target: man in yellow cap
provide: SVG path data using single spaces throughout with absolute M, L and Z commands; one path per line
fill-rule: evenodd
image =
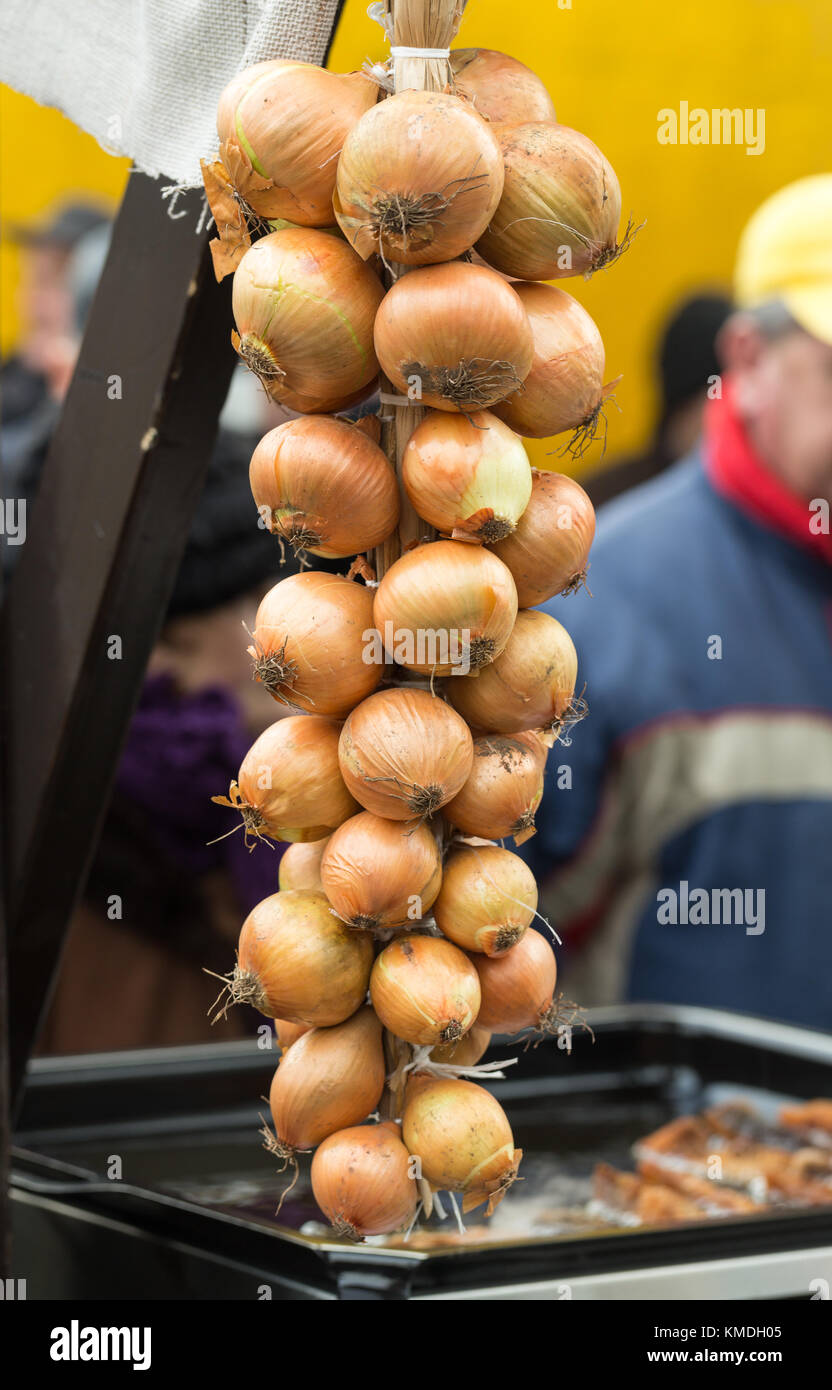
M 772 196 L 753 216 L 740 242 L 735 278 L 736 310 L 722 328 L 718 344 L 723 370 L 712 386 L 701 452 L 603 509 L 592 555 L 592 590 L 545 605 L 574 635 L 591 714 L 568 749 L 556 744 L 530 856 L 543 886 L 543 909 L 564 938 L 564 989 L 585 1004 L 630 999 L 710 1005 L 832 1029 L 832 589 L 832 178 L 832 174 L 803 179 Z

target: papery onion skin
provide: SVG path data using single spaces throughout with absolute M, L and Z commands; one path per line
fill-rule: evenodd
M 368 659 L 368 637 L 373 628 L 374 592 L 363 585 L 324 571 L 306 571 L 286 577 L 268 591 L 259 605 L 249 653 L 253 656 L 255 675 L 278 702 L 318 715 L 343 717 L 377 687 L 384 671 L 382 664 Z
M 317 715 L 296 715 L 281 719 L 266 729 L 254 743 L 241 764 L 238 781 L 243 802 L 259 819 L 254 829 L 274 840 L 315 841 L 325 838 L 359 808 L 344 784 L 336 758 L 340 726 L 333 720 Z
M 514 58 L 495 50 L 467 48 L 451 50 L 450 58 L 456 92 L 471 101 L 477 111 L 493 123 L 517 124 L 539 121 L 554 121 L 556 117 L 554 105 L 543 83 L 532 70 Z
M 374 335 L 375 349 L 383 369 L 398 390 L 411 396 L 416 404 L 448 411 L 486 409 L 515 392 L 528 375 L 533 359 L 532 331 L 519 297 L 505 280 L 487 267 L 457 262 L 418 268 L 400 278 L 387 293 L 377 313 Z
M 346 137 L 338 164 L 334 209 L 340 227 L 357 252 L 365 258 L 377 252 L 386 260 L 414 266 L 451 260 L 469 249 L 486 228 L 502 194 L 503 179 L 502 150 L 490 127 L 469 104 L 450 94 L 428 91 L 402 90 L 367 111 Z
M 464 1067 L 476 1065 L 488 1050 L 492 1036 L 490 1031 L 475 1023 L 463 1037 L 455 1042 L 434 1047 L 429 1056 L 432 1062 L 451 1066 Z
M 370 979 L 370 997 L 376 1012 L 386 1027 L 398 1037 L 414 1045 L 434 1046 L 460 1039 L 476 1021 L 480 1002 L 478 977 L 467 956 L 448 940 L 411 933 L 392 940 L 376 958 Z
M 436 1188 L 443 1191 L 458 1191 L 466 1194 L 465 1211 L 489 1200 L 489 1213 L 516 1177 L 521 1153 L 516 1150 L 509 1121 L 499 1101 L 481 1086 L 463 1079 L 440 1079 L 416 1075 L 407 1085 L 401 1135 L 410 1153 L 420 1158 L 423 1176 Z
M 394 531 L 399 521 L 400 501 L 394 470 L 380 447 L 353 423 L 324 416 L 287 421 L 267 433 L 258 444 L 251 459 L 249 475 L 254 501 L 268 529 L 298 550 L 329 558 L 344 558 L 379 545 Z
M 535 470 L 530 501 L 515 531 L 495 546 L 494 550 L 509 568 L 515 580 L 520 609 L 532 608 L 556 595 L 574 592 L 585 581 L 589 554 L 595 533 L 595 512 L 588 495 L 578 482 L 563 474 Z
M 409 821 L 432 814 L 459 792 L 471 771 L 474 744 L 465 721 L 446 703 L 426 691 L 415 689 L 390 689 L 371 695 L 353 710 L 343 726 L 339 743 L 339 761 L 343 779 L 349 791 L 366 810 L 388 819 Z
M 469 664 L 473 671 L 493 660 L 505 648 L 516 618 L 516 590 L 510 573 L 499 561 L 499 568 L 489 565 L 485 557 L 493 558 L 490 551 L 458 541 L 441 540 L 416 547 L 399 558 L 386 573 L 376 591 L 373 613 L 375 627 L 387 647 L 390 633 L 394 644 L 389 653 L 400 665 L 429 676 L 448 676 Z
M 283 1055 L 300 1037 L 310 1030 L 311 1025 L 291 1023 L 282 1019 L 274 1019 L 274 1024 L 277 1036 L 278 1046 Z
M 355 1240 L 394 1232 L 410 1226 L 415 1217 L 418 1201 L 418 1188 L 411 1171 L 410 1157 L 395 1124 L 384 1122 L 378 1125 L 365 1125 L 339 1131 L 325 1140 L 316 1151 L 311 1164 L 311 1183 L 316 1202 L 337 1233 Z
M 320 862 L 329 837 L 316 841 L 291 843 L 281 857 L 278 875 L 278 886 L 281 891 L 304 889 L 323 891 L 320 873 Z
M 345 243 L 326 233 L 303 228 L 282 230 L 262 237 L 244 254 L 234 274 L 232 304 L 239 340 L 232 338 L 239 355 L 256 374 L 273 400 L 289 404 L 289 395 L 324 400 L 351 395 L 369 384 L 379 371 L 373 345 L 373 324 L 385 290 L 373 270 Z M 531 362 L 531 332 L 529 328 L 529 366 Z
M 281 1145 L 293 1150 L 309 1150 L 338 1130 L 360 1123 L 376 1108 L 385 1085 L 385 1065 L 380 1022 L 372 1009 L 365 1005 L 343 1023 L 327 1028 L 314 1028 L 302 1034 L 280 1062 L 271 1083 L 269 1101 L 276 1136 Z
M 420 423 L 406 444 L 402 461 L 402 483 L 417 514 L 440 531 L 464 541 L 496 542 L 515 529 L 531 496 L 532 473 L 521 439 L 493 413 L 481 410 L 467 417 L 434 410 Z
M 546 121 L 497 128 L 505 162 L 505 190 L 491 223 L 475 248 L 487 263 L 505 274 L 532 281 L 567 278 L 574 275 L 587 274 L 612 261 L 618 253 L 616 238 L 621 215 L 621 192 L 615 172 L 600 150 L 586 136 L 566 126 Z
M 496 846 L 461 846 L 450 851 L 444 865 L 442 887 L 434 906 L 434 917 L 437 925 L 446 937 L 464 949 L 492 956 L 502 956 L 519 941 L 532 921 L 537 907 L 538 896 L 534 875 L 519 856 Z
M 322 1028 L 344 1022 L 364 1003 L 373 956 L 371 937 L 352 932 L 333 915 L 324 895 L 307 889 L 270 895 L 252 910 L 241 929 L 231 1003 L 249 1002 L 266 1016 Z
M 557 286 L 517 282 L 514 288 L 525 308 L 532 328 L 534 351 L 532 367 L 523 384 L 523 389 L 496 406 L 495 412 L 511 429 L 528 438 L 546 438 L 568 430 L 576 430 L 594 420 L 604 400 L 605 351 L 600 333 L 592 318 L 578 301 Z
M 547 750 L 535 733 L 522 733 L 513 736 L 491 735 L 475 740 L 472 773 L 460 793 L 442 810 L 445 818 L 466 834 L 496 840 L 513 836 L 518 846 L 535 833 L 534 816 L 543 794 L 543 779 Z
M 441 855 L 431 830 L 424 824 L 408 827 L 401 822 L 388 820 L 364 811 L 348 820 L 330 839 L 320 865 L 324 890 L 333 908 L 352 928 L 369 931 L 400 927 L 419 920 L 434 903 L 441 883 Z
M 538 729 L 560 731 L 572 705 L 577 677 L 577 653 L 568 631 L 554 618 L 539 610 L 520 610 L 512 634 L 502 654 L 476 677 L 448 682 L 448 689 L 453 705 L 471 725 L 484 732 L 509 734 Z
M 552 1005 L 557 977 L 557 967 L 554 953 L 546 939 L 538 931 L 530 930 L 504 957 L 496 958 L 479 955 L 471 957 L 480 977 L 482 996 L 479 1023 L 495 1032 L 513 1034 L 538 1026 Z
M 304 227 L 321 227 L 331 224 L 337 157 L 348 131 L 377 100 L 378 88 L 362 74 L 335 74 L 313 64 L 279 59 L 258 64 L 236 75 L 220 95 L 217 124 L 220 141 L 240 150 L 254 171 L 274 184 L 263 191 L 248 185 L 242 195 L 250 208 L 265 218 L 284 218 Z

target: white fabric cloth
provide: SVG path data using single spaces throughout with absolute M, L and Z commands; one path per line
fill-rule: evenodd
M 338 0 L 0 0 L 0 80 L 44 105 L 56 107 L 112 153 L 128 156 L 150 176 L 164 175 L 180 186 L 200 185 L 199 158 L 215 156 L 217 148 L 215 121 L 218 96 L 236 71 L 269 58 L 290 57 L 320 63 L 324 59 L 338 8 Z

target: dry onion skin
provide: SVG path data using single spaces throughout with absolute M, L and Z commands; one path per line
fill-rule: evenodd
M 462 790 L 443 810 L 444 817 L 466 835 L 495 840 L 513 837 L 517 846 L 535 834 L 535 814 L 543 795 L 543 781 L 547 750 L 541 739 L 534 733 L 524 733 L 511 736 L 490 735 L 475 740 L 472 772 Z
M 432 1048 L 429 1060 L 434 1063 L 461 1068 L 476 1065 L 486 1053 L 490 1044 L 492 1033 L 476 1022 L 462 1038 L 454 1042 Z
M 384 671 L 381 663 L 367 660 L 367 636 L 373 629 L 373 592 L 362 584 L 324 571 L 308 571 L 288 576 L 270 589 L 259 605 L 250 651 L 254 674 L 276 701 L 310 713 L 340 717 L 346 714 L 377 687 Z
M 349 716 L 342 729 L 339 745 L 339 760 L 343 779 L 349 791 L 364 808 L 378 816 L 400 821 L 429 818 L 459 791 L 469 775 L 473 760 L 473 741 L 467 724 L 448 704 L 426 691 L 402 688 L 381 691 L 364 700 Z
M 373 609 L 374 625 L 389 656 L 405 668 L 430 676 L 450 676 L 454 671 L 477 670 L 496 658 L 508 642 L 517 614 L 516 589 L 511 573 L 489 550 L 453 540 L 441 540 L 416 547 L 402 555 L 384 575 L 376 592 Z
M 403 1117 L 402 1136 L 410 1153 L 420 1158 L 423 1177 L 438 1190 L 462 1192 L 464 1213 L 486 1202 L 489 1216 L 516 1178 L 522 1152 L 515 1149 L 509 1121 L 499 1101 L 481 1086 L 462 1079 L 439 1079 L 417 1075 L 408 1083 Z
M 515 1034 L 529 1028 L 537 1029 L 541 1034 L 552 1031 L 556 1027 L 557 1003 L 554 999 L 557 971 L 555 955 L 549 944 L 539 932 L 530 929 L 504 957 L 492 958 L 482 955 L 472 957 L 481 982 L 482 998 L 479 1023 L 496 1033 Z
M 322 892 L 320 872 L 321 858 L 328 842 L 328 837 L 318 841 L 290 844 L 281 857 L 278 876 L 278 885 L 280 890 L 310 889 Z
M 629 240 L 629 230 L 620 246 L 616 241 L 621 214 L 621 193 L 617 177 L 608 160 L 588 137 L 566 126 L 548 121 L 497 127 L 504 155 L 505 179 L 503 195 L 488 229 L 475 248 L 487 263 L 507 275 L 530 281 L 566 278 L 590 273 L 612 263 L 624 250 Z
M 521 609 L 531 608 L 558 594 L 567 595 L 579 589 L 586 581 L 590 549 L 594 538 L 596 520 L 592 501 L 579 483 L 563 474 L 533 470 L 531 499 L 515 531 L 493 548 L 510 570 L 517 586 L 518 602 Z
M 394 471 L 382 449 L 354 424 L 325 416 L 288 420 L 267 433 L 258 444 L 251 459 L 249 475 L 254 502 L 269 531 L 292 546 L 292 550 L 332 558 L 346 558 L 381 544 L 396 529 L 401 505 Z
M 449 682 L 448 688 L 453 705 L 471 725 L 485 732 L 516 733 L 528 730 L 550 730 L 560 735 L 583 715 L 585 709 L 573 699 L 577 677 L 577 654 L 569 633 L 555 618 L 539 610 L 521 610 L 504 652 L 477 677 Z
M 461 846 L 451 850 L 444 864 L 442 886 L 434 907 L 434 917 L 437 925 L 446 937 L 462 948 L 494 957 L 502 955 L 517 944 L 533 920 L 538 902 L 537 886 L 530 869 L 519 856 L 497 846 Z
M 532 330 L 534 347 L 533 363 L 522 390 L 497 406 L 494 411 L 511 429 L 526 437 L 545 438 L 566 431 L 576 432 L 571 449 L 580 454 L 595 435 L 606 393 L 604 387 L 605 352 L 600 333 L 592 318 L 578 301 L 558 287 L 536 283 L 517 283 L 514 287 L 526 310 Z
M 377 1107 L 385 1084 L 385 1067 L 381 1024 L 371 1007 L 363 1006 L 343 1023 L 330 1027 L 317 1027 L 303 1033 L 282 1058 L 271 1083 L 269 1100 L 276 1141 L 269 1144 L 270 1151 L 288 1159 L 295 1151 L 309 1150 L 340 1129 L 361 1123 Z
M 531 467 L 521 439 L 493 413 L 484 410 L 465 416 L 434 410 L 425 417 L 408 440 L 402 460 L 402 482 L 415 511 L 424 520 L 453 539 L 482 543 L 498 541 L 513 532 L 530 499 L 532 486 Z
M 258 240 L 243 256 L 234 274 L 232 304 L 237 331 L 231 337 L 237 353 L 258 377 L 272 400 L 285 404 L 298 399 L 326 401 L 351 394 L 370 384 L 379 369 L 373 346 L 373 324 L 385 291 L 378 277 L 345 242 L 323 232 L 302 228 L 277 231 Z
M 316 1027 L 328 1027 L 344 1022 L 363 1004 L 367 990 L 373 954 L 371 937 L 350 931 L 331 911 L 325 895 L 305 889 L 274 894 L 261 901 L 246 918 L 240 933 L 235 969 L 227 980 L 215 1017 L 223 1016 L 232 1005 L 248 1003 L 268 1017 Z
M 368 110 L 348 134 L 338 163 L 334 210 L 343 233 L 364 260 L 377 251 L 385 262 L 418 265 L 448 261 L 466 252 L 486 229 L 501 195 L 504 179 L 501 146 L 486 121 L 468 104 L 452 94 L 405 89 Z
M 438 893 L 442 877 L 441 857 L 435 837 L 425 824 L 407 828 L 402 822 L 387 820 L 368 812 L 361 812 L 344 823 L 330 839 L 321 861 L 321 876 L 324 890 L 334 911 L 354 930 L 371 931 L 396 928 L 419 920 L 431 907 Z
M 216 118 L 222 158 L 227 169 L 237 175 L 237 191 L 244 207 L 267 219 L 286 219 L 303 227 L 324 227 L 333 223 L 332 200 L 335 184 L 337 156 L 348 132 L 379 97 L 376 85 L 361 73 L 337 74 L 312 64 L 279 59 L 255 65 L 236 75 L 221 94 Z
M 414 1045 L 430 1046 L 443 1045 L 457 1041 L 471 1028 L 477 1017 L 480 1005 L 480 986 L 476 969 L 466 955 L 448 940 L 437 937 L 409 933 L 392 941 L 381 951 L 373 966 L 370 982 L 370 994 L 373 1007 L 384 1025 L 397 1037 Z
M 495 50 L 476 48 L 451 50 L 450 60 L 456 92 L 470 101 L 478 112 L 492 122 L 512 124 L 556 120 L 555 109 L 549 94 L 540 78 L 519 60 Z
M 312 1190 L 316 1201 L 337 1235 L 358 1241 L 366 1237 L 392 1233 L 409 1227 L 415 1219 L 419 1196 L 417 1184 L 412 1174 L 410 1156 L 394 1123 L 385 1121 L 377 1125 L 367 1125 L 341 1130 L 323 1141 L 314 1154 L 311 1167 Z
M 486 267 L 458 262 L 417 268 L 399 279 L 385 295 L 375 321 L 375 348 L 380 364 L 392 383 L 417 404 L 442 410 L 470 412 L 490 407 L 519 389 L 531 368 L 533 353 L 531 328 L 519 297 L 500 275 Z
M 280 1053 L 285 1053 L 299 1038 L 309 1031 L 311 1025 L 294 1023 L 281 1019 L 273 1019 Z

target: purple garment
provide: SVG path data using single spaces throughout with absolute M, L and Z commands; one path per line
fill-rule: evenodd
M 178 694 L 169 676 L 155 676 L 145 682 L 116 779 L 116 791 L 147 814 L 148 828 L 163 853 L 186 874 L 199 875 L 223 867 L 230 875 L 242 912 L 247 914 L 255 904 L 278 889 L 278 867 L 285 845 L 259 840 L 252 851 L 246 849 L 242 829 L 217 840 L 241 821 L 239 814 L 211 802 L 212 795 L 225 795 L 253 739 L 245 728 L 239 707 L 229 691 L 216 686 L 185 697 Z

